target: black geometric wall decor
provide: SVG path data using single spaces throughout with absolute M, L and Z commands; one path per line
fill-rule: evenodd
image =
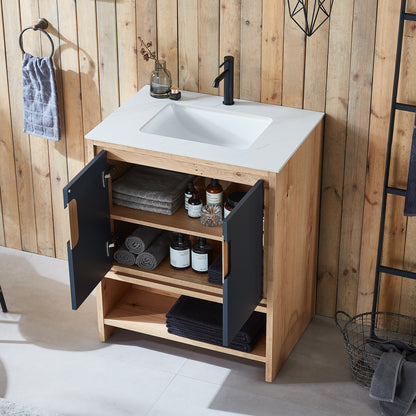
M 310 36 L 329 18 L 332 8 L 334 0 L 287 0 L 290 16 L 301 30 L 308 36 Z

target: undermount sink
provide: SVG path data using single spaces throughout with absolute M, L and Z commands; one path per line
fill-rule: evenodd
M 153 134 L 191 141 L 237 149 L 248 149 L 273 121 L 268 117 L 254 116 L 240 113 L 238 114 L 225 111 L 221 111 L 180 104 L 173 103 L 167 105 L 140 129 L 141 132 Z

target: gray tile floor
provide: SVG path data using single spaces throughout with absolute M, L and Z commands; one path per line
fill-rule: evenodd
M 352 383 L 342 340 L 332 320 L 320 317 L 314 319 L 273 383 L 265 383 L 263 365 L 252 362 L 121 330 L 117 331 L 107 343 L 99 343 L 97 333 L 95 299 L 92 295 L 78 311 L 71 311 L 66 262 L 0 247 L 0 281 L 10 312 L 5 314 L 0 313 L 0 396 L 12 401 L 66 415 L 93 415 L 204 416 L 225 415 L 280 416 L 379 415 L 377 404 L 367 396 L 369 392 Z M 411 414 L 416 414 L 414 406 Z

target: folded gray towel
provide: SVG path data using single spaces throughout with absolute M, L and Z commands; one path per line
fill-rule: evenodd
M 165 259 L 169 252 L 170 241 L 168 233 L 162 233 L 150 246 L 147 250 L 141 253 L 137 256 L 136 263 L 140 269 L 153 270 Z
M 175 205 L 170 208 L 157 207 L 152 205 L 137 203 L 130 201 L 113 197 L 113 202 L 115 205 L 124 206 L 130 208 L 151 212 L 158 213 L 166 215 L 172 215 L 179 209 L 182 204 L 182 200 Z
M 55 73 L 52 60 L 50 57 L 41 58 L 25 53 L 22 65 L 22 80 L 24 131 L 25 133 L 56 141 L 60 140 L 61 136 L 60 119 L 58 107 L 58 102 Z
M 409 165 L 408 175 L 407 188 L 405 200 L 404 215 L 407 216 L 416 216 L 416 116 L 415 118 L 415 126 L 413 131 Z
M 125 245 L 128 250 L 129 251 L 134 254 L 139 254 L 145 251 L 152 243 L 161 233 L 161 230 L 140 225 L 125 239 Z
M 152 200 L 132 196 L 113 191 L 113 197 L 114 199 L 127 201 L 146 206 L 150 208 L 154 207 L 168 209 L 172 209 L 172 208 L 182 204 L 184 200 L 184 197 L 181 193 L 177 199 L 171 202 L 154 201 Z
M 119 263 L 123 265 L 130 266 L 134 265 L 137 257 L 135 254 L 130 252 L 127 248 L 125 244 L 123 244 L 119 249 L 115 251 L 114 255 L 114 259 Z
M 112 183 L 112 191 L 127 195 L 153 201 L 169 202 L 173 202 L 177 200 L 179 196 L 183 194 L 186 189 L 188 182 L 192 180 L 195 176 L 176 172 L 139 165 L 134 165 L 123 175 Z

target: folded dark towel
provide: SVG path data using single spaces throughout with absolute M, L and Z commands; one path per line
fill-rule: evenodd
M 161 230 L 141 225 L 140 225 L 125 239 L 125 245 L 130 252 L 134 254 L 139 254 L 145 251 L 152 243 L 161 233 Z
M 415 119 L 415 124 L 412 137 L 412 142 L 410 154 L 409 166 L 408 175 L 407 188 L 405 200 L 404 215 L 407 216 L 416 216 L 416 117 Z
M 112 188 L 115 192 L 147 200 L 165 202 L 171 203 L 177 200 L 181 194 L 182 197 L 189 181 L 193 180 L 195 176 L 176 172 L 139 165 L 135 165 L 113 183 Z
M 200 340 L 206 342 L 214 342 L 218 345 L 222 345 L 222 305 L 217 303 L 185 296 L 181 296 L 170 309 L 166 315 L 166 321 L 168 329 L 175 330 L 186 333 L 189 338 Z M 252 347 L 264 331 L 266 324 L 265 315 L 258 312 L 254 312 L 241 329 L 231 344 L 236 346 L 244 344 L 244 348 L 251 349 Z
M 60 117 L 58 107 L 58 100 L 55 73 L 51 57 L 39 58 L 25 53 L 22 65 L 22 80 L 23 112 L 24 124 L 23 131 L 28 134 L 56 141 L 60 140 L 61 136 Z
M 171 209 L 180 205 L 184 202 L 184 197 L 181 193 L 177 198 L 171 202 L 155 201 L 152 200 L 129 195 L 113 191 L 112 195 L 114 199 L 132 202 L 136 204 L 144 205 L 150 208 L 154 207 L 167 209 Z
M 216 258 L 209 267 L 208 270 L 208 281 L 213 284 L 222 285 L 222 255 L 220 255 L 216 257 Z
M 157 237 L 149 247 L 143 252 L 139 254 L 136 259 L 136 264 L 141 268 L 147 270 L 153 270 L 165 259 L 169 252 L 170 241 L 168 233 L 163 233 Z
M 123 265 L 130 266 L 134 265 L 136 261 L 136 255 L 130 252 L 127 248 L 125 244 L 123 244 L 119 249 L 115 251 L 114 255 L 114 259 L 119 263 Z

